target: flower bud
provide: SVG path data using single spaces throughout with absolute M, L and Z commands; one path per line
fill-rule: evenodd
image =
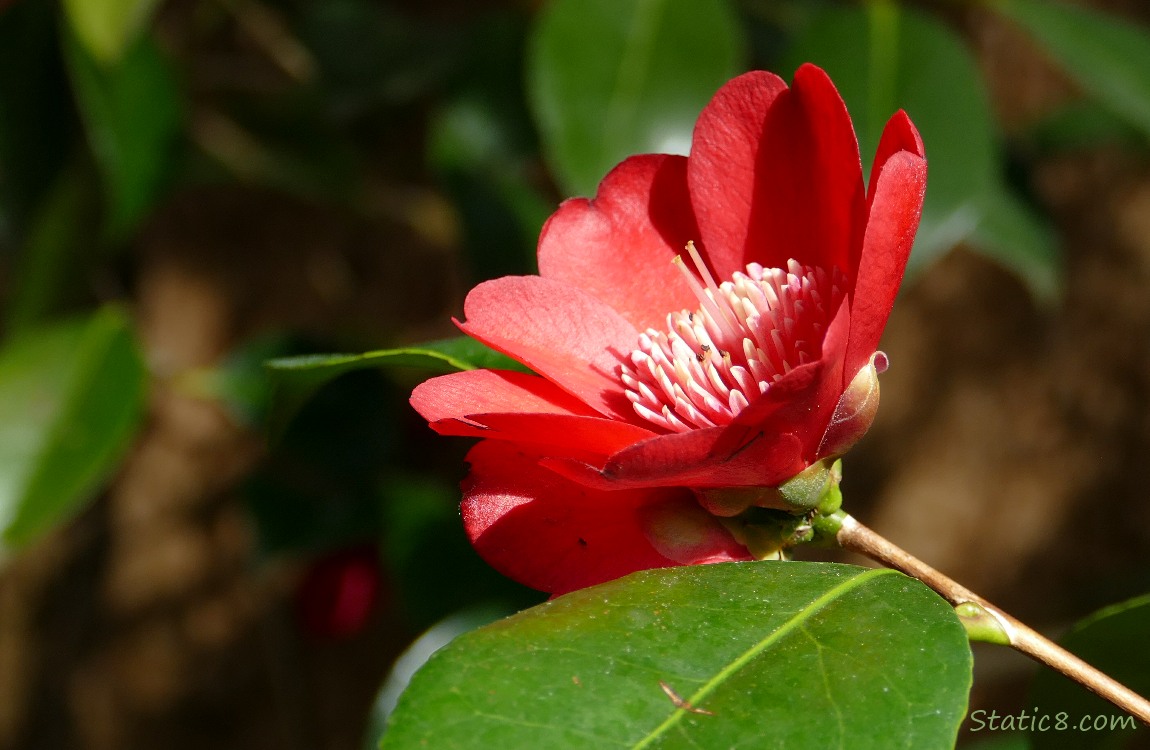
M 818 455 L 825 457 L 842 456 L 869 430 L 877 412 L 880 392 L 878 374 L 886 370 L 888 362 L 886 355 L 877 351 L 854 377 L 840 398 L 819 446 Z

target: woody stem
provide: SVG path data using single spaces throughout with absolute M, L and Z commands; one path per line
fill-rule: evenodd
M 835 538 L 843 549 L 855 552 L 920 580 L 956 607 L 966 603 L 978 605 L 996 621 L 1010 646 L 1079 683 L 1132 715 L 1145 724 L 1150 725 L 1150 702 L 1112 678 L 1093 667 L 979 596 L 908 553 L 848 515 L 844 518 Z

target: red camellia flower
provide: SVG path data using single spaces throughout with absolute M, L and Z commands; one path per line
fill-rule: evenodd
M 922 208 L 926 171 L 921 140 L 905 112 L 894 114 L 882 135 L 868 185 L 864 187 L 857 141 L 845 106 L 825 72 L 808 64 L 797 71 L 791 89 L 776 75 L 752 71 L 722 86 L 697 120 L 689 156 L 645 155 L 628 158 L 605 177 L 595 198 L 566 200 L 543 227 L 538 250 L 539 276 L 507 277 L 479 284 L 467 297 L 461 330 L 537 372 L 474 370 L 430 379 L 413 392 L 412 404 L 440 434 L 484 437 L 469 453 L 462 509 L 466 530 L 480 554 L 504 574 L 540 590 L 559 594 L 648 568 L 750 558 L 731 520 L 761 507 L 803 510 L 804 498 L 775 489 L 827 467 L 868 429 L 878 402 L 877 375 L 886 365 L 876 348 L 899 286 Z

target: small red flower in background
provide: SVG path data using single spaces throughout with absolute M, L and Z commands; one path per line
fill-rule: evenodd
M 309 566 L 298 585 L 295 594 L 295 604 L 298 621 L 307 633 L 320 638 L 341 639 L 356 635 L 364 629 L 384 592 L 384 584 L 378 550 L 373 543 L 335 550 L 321 557 Z
M 877 375 L 886 365 L 876 349 L 897 292 L 920 216 L 927 175 L 921 139 L 903 111 L 891 117 L 881 139 L 868 186 L 863 184 L 858 146 L 845 105 L 824 71 L 809 65 L 800 68 L 790 89 L 774 74 L 752 71 L 722 87 L 697 120 L 690 156 L 646 155 L 629 158 L 607 175 L 594 198 L 565 201 L 542 229 L 538 251 L 540 276 L 504 277 L 478 285 L 467 297 L 462 331 L 530 367 L 537 375 L 491 370 L 465 371 L 428 380 L 413 392 L 412 405 L 442 434 L 485 437 L 471 452 L 462 508 L 466 529 L 479 553 L 503 574 L 555 595 L 649 568 L 750 558 L 720 518 L 774 502 L 759 489 L 775 487 L 821 461 L 841 454 L 868 428 L 877 406 Z

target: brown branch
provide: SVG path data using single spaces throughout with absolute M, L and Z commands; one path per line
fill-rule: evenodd
M 955 606 L 969 602 L 979 605 L 998 622 L 1010 646 L 1079 683 L 1150 726 L 1150 702 L 1112 678 L 1093 667 L 979 596 L 908 553 L 848 515 L 844 518 L 836 538 L 842 548 L 861 554 L 886 566 L 898 570 L 923 582 Z

